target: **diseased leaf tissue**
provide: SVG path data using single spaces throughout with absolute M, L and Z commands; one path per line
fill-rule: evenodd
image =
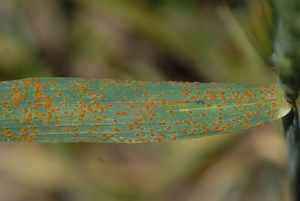
M 234 132 L 266 124 L 283 116 L 290 111 L 290 104 L 284 99 L 282 90 L 275 84 L 236 84 L 173 82 L 118 81 L 109 79 L 54 78 L 28 78 L 28 79 L 0 82 L 0 142 L 93 142 L 126 143 L 154 142 L 197 138 L 210 135 Z

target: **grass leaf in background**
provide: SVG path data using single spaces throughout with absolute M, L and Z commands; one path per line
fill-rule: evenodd
M 268 64 L 270 64 L 270 57 L 273 53 L 273 49 L 272 44 L 274 36 L 274 15 L 271 6 L 267 0 L 224 0 L 235 15 L 248 36 L 253 45 L 264 61 Z
M 285 115 L 290 111 L 290 105 L 283 96 L 282 90 L 276 84 L 232 84 L 177 82 L 164 82 L 120 81 L 105 79 L 57 78 L 31 78 L 20 80 L 1 82 L 0 86 L 0 100 L 1 104 L 0 111 L 0 142 L 82 142 L 106 142 L 110 143 L 153 142 L 197 138 L 210 135 L 235 132 L 255 127 L 269 123 Z

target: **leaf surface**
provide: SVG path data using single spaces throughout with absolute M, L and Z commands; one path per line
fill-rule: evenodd
M 28 78 L 28 79 L 0 82 L 0 142 L 87 142 L 128 143 L 153 142 L 197 138 L 217 134 L 230 133 L 255 127 L 269 123 L 287 114 L 291 108 L 290 104 L 284 99 L 282 90 L 275 84 L 237 84 L 170 82 L 119 81 L 107 79 L 55 78 Z

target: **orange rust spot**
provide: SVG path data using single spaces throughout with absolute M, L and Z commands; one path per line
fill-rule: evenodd
M 166 104 L 166 100 L 161 100 L 161 104 Z
M 29 123 L 29 119 L 23 119 L 23 123 Z
M 131 108 L 134 108 L 134 106 L 130 104 L 126 105 Z
M 12 131 L 11 130 L 7 130 L 3 133 L 8 134 Z
M 263 122 L 261 122 L 255 125 L 256 127 L 261 126 Z

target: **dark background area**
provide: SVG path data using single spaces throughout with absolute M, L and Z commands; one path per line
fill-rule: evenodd
M 276 82 L 276 72 L 262 59 L 233 14 L 222 0 L 133 0 L 129 1 L 115 0 L 42 0 L 29 0 L 25 1 L 9 0 L 0 0 L 0 80 L 7 80 L 31 77 L 68 77 L 130 79 L 159 81 L 166 80 L 179 81 L 257 83 Z M 235 134 L 217 136 L 195 140 L 142 144 L 44 143 L 20 143 L 0 144 L 0 201 L 94 201 L 98 200 L 113 201 L 191 201 L 195 200 L 216 201 L 276 201 L 289 200 L 289 188 L 286 176 L 286 155 L 281 121 L 268 125 Z M 257 8 L 249 2 L 250 18 L 257 33 L 264 33 L 264 26 L 260 26 L 260 19 L 255 17 Z

